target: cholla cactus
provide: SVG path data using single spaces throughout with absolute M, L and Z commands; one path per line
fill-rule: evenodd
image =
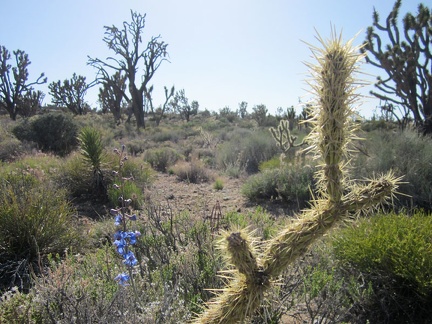
M 290 129 L 290 125 L 288 120 L 281 120 L 277 128 L 276 129 L 272 127 L 271 126 L 270 131 L 278 146 L 282 149 L 283 153 L 287 153 L 291 148 L 293 148 L 301 146 L 305 144 L 305 142 L 303 141 L 299 143 L 295 143 L 298 137 L 291 135 Z
M 196 323 L 234 323 L 243 322 L 252 316 L 264 297 L 264 293 L 290 263 L 305 252 L 312 243 L 326 232 L 338 221 L 350 215 L 366 212 L 386 202 L 395 195 L 399 181 L 392 173 L 370 181 L 363 185 L 356 185 L 347 178 L 348 146 L 354 135 L 354 131 L 350 117 L 353 112 L 352 105 L 357 99 L 355 92 L 358 85 L 352 76 L 363 56 L 358 54 L 359 49 L 352 46 L 352 40 L 343 45 L 341 37 L 333 34 L 331 40 L 318 39 L 324 48 L 310 47 L 317 65 L 308 64 L 313 77 L 309 83 L 316 97 L 316 103 L 311 112 L 313 117 L 308 122 L 313 124 L 314 128 L 308 138 L 309 148 L 314 151 L 321 162 L 320 169 L 317 173 L 318 187 L 315 198 L 311 203 L 311 207 L 299 215 L 299 219 L 267 242 L 261 244 L 246 230 L 225 234 L 221 240 L 220 247 L 227 260 L 230 269 L 223 273 L 229 279 L 228 286 L 220 291 L 196 321 Z

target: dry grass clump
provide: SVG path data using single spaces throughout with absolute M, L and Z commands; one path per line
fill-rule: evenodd
M 188 162 L 183 161 L 183 162 L 178 163 L 172 167 L 172 172 L 176 175 L 179 180 L 188 182 L 189 183 L 197 183 L 208 182 L 213 179 L 213 175 L 211 173 L 204 165 L 200 160 L 193 159 L 192 161 Z

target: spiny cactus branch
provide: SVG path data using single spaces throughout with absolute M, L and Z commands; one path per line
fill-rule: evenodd
M 308 122 L 314 126 L 307 140 L 321 162 L 321 169 L 316 175 L 318 183 L 315 201 L 311 201 L 311 207 L 300 215 L 299 220 L 293 223 L 263 245 L 258 245 L 246 231 L 235 232 L 231 234 L 226 234 L 221 243 L 221 247 L 229 264 L 235 268 L 228 271 L 230 280 L 228 286 L 221 290 L 196 321 L 196 323 L 236 323 L 243 322 L 252 316 L 264 297 L 264 293 L 290 263 L 303 254 L 317 238 L 322 237 L 336 222 L 351 215 L 367 212 L 386 202 L 396 194 L 400 180 L 390 173 L 379 178 L 370 180 L 366 185 L 354 185 L 352 181 L 348 181 L 347 166 L 349 162 L 348 147 L 354 136 L 355 127 L 350 117 L 353 112 L 351 106 L 357 99 L 355 92 L 358 84 L 351 74 L 358 69 L 358 63 L 362 56 L 358 54 L 359 49 L 352 47 L 352 40 L 343 45 L 341 37 L 334 34 L 330 41 L 317 37 L 323 48 L 310 47 L 317 61 L 316 65 L 308 64 L 314 79 L 310 84 L 316 96 L 316 102 L 311 111 L 312 118 Z M 294 138 L 286 131 L 288 124 L 284 121 L 277 130 L 270 130 L 280 146 L 291 147 Z

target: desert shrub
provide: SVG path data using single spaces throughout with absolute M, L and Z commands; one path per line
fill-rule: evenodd
M 159 143 L 163 142 L 170 141 L 174 143 L 177 143 L 180 139 L 181 138 L 185 136 L 182 131 L 177 130 L 173 129 L 174 130 L 169 130 L 161 129 L 157 128 L 157 132 L 151 135 L 149 139 L 155 142 Z
M 23 293 L 18 290 L 17 287 L 13 287 L 13 288 L 3 294 L 0 298 L 0 323 L 42 323 L 43 316 L 42 315 L 35 305 L 34 302 L 36 298 L 34 293 Z
M 133 155 L 131 156 L 136 156 L 144 152 L 146 148 L 146 142 L 139 138 L 135 138 L 137 139 L 132 139 L 127 142 L 126 145 L 128 154 Z
M 213 188 L 216 190 L 221 190 L 225 187 L 224 186 L 222 179 L 218 179 L 220 178 L 216 179 L 213 185 Z
M 39 148 L 44 152 L 52 152 L 61 156 L 69 154 L 77 145 L 77 126 L 69 115 L 57 113 L 58 114 L 48 114 L 40 116 L 29 121 L 25 120 L 20 124 L 13 128 L 12 132 L 20 141 L 31 141 L 36 142 Z
M 180 181 L 186 181 L 190 183 L 198 183 L 205 182 L 209 181 L 212 177 L 207 169 L 200 160 L 194 160 L 190 162 L 182 162 L 178 163 L 172 168 L 173 172 L 177 177 Z
M 280 156 L 275 156 L 269 160 L 261 162 L 259 165 L 259 171 L 261 171 L 261 172 L 268 169 L 276 169 L 281 167 L 281 160 Z
M 365 144 L 367 155 L 361 153 L 354 164 L 353 173 L 355 177 L 361 178 L 373 174 L 380 174 L 392 169 L 399 176 L 403 176 L 403 182 L 398 190 L 406 196 L 400 195 L 394 203 L 398 206 L 421 208 L 431 210 L 432 202 L 432 170 L 431 166 L 432 156 L 432 142 L 430 136 L 421 136 L 416 132 L 408 129 L 404 131 L 376 131 L 368 134 L 368 140 Z
M 22 143 L 17 139 L 11 136 L 0 136 L 0 161 L 12 161 L 14 160 L 25 152 L 25 149 Z
M 74 212 L 66 199 L 64 191 L 57 189 L 48 181 L 41 182 L 33 175 L 26 173 L 11 173 L 4 176 L 0 183 L 0 270 L 3 286 L 12 285 L 17 285 L 21 288 L 26 288 L 29 283 L 29 270 L 37 271 L 40 261 L 50 254 L 63 254 L 65 250 L 76 245 L 78 240 L 78 234 L 74 229 L 72 216 Z
M 206 166 L 213 167 L 216 165 L 215 157 L 215 153 L 213 149 L 205 148 L 200 148 L 202 149 L 197 149 L 196 148 L 195 153 L 198 159 L 202 161 Z
M 181 157 L 179 153 L 175 149 L 168 147 L 164 147 L 158 148 L 149 149 L 145 152 L 144 156 L 144 160 L 150 164 L 155 170 L 162 172 L 166 172 L 168 168 L 176 163 Z
M 59 171 L 55 178 L 56 183 L 67 190 L 72 197 L 88 200 L 100 199 L 105 197 L 100 195 L 95 195 L 94 188 L 94 177 L 92 169 L 87 166 L 84 162 L 82 155 L 77 153 L 73 153 L 65 159 L 59 169 Z M 124 177 L 132 177 L 134 180 L 134 189 L 130 188 L 130 193 L 134 192 L 138 197 L 142 197 L 142 189 L 151 184 L 154 178 L 154 172 L 150 166 L 137 157 L 129 157 L 122 167 L 121 175 Z M 114 182 L 113 171 L 117 171 L 119 162 L 117 155 L 107 151 L 101 163 L 101 171 L 103 174 L 103 186 L 107 189 L 108 201 L 117 203 L 114 197 L 111 189 Z
M 132 177 L 134 182 L 141 187 L 145 187 L 151 185 L 155 177 L 155 173 L 148 163 L 143 162 L 141 158 L 135 157 L 129 157 L 122 167 L 121 174 L 124 177 Z
M 263 172 L 251 176 L 247 179 L 242 188 L 242 194 L 252 201 L 257 201 L 273 199 L 279 199 L 284 202 L 292 204 L 293 203 L 297 204 L 299 208 L 305 207 L 305 202 L 310 199 L 310 191 L 314 183 L 314 177 L 313 179 L 314 170 L 310 165 L 304 166 L 293 164 L 295 165 L 287 165 L 280 168 L 263 170 Z
M 210 285 L 220 288 L 221 280 L 216 274 L 219 268 L 220 260 L 214 252 L 212 234 L 207 223 L 188 213 L 175 213 L 167 206 L 158 206 L 147 204 L 145 210 L 135 223 L 136 227 L 142 234 L 135 246 L 136 257 L 139 261 L 134 270 L 135 276 L 134 284 L 137 291 L 144 292 L 134 296 L 132 286 L 122 287 L 115 282 L 114 277 L 123 266 L 122 261 L 115 252 L 115 247 L 101 244 L 99 248 L 82 255 L 69 255 L 60 263 L 53 259 L 50 268 L 41 278 L 36 280 L 35 286 L 25 298 L 20 294 L 12 294 L 6 303 L 0 303 L 0 318 L 8 323 L 19 310 L 27 312 L 21 318 L 37 318 L 42 322 L 68 322 L 72 318 L 79 323 L 184 323 L 189 321 L 195 313 L 200 311 L 200 305 L 212 295 L 206 288 Z M 106 230 L 95 230 L 103 241 L 107 242 L 112 240 L 107 233 L 113 233 L 112 219 L 96 224 L 96 227 L 104 227 L 106 222 L 110 222 L 110 228 Z M 20 302 L 20 309 L 12 308 Z
M 229 140 L 219 145 L 216 154 L 217 165 L 219 169 L 221 169 L 225 171 L 231 168 L 236 167 L 249 174 L 255 173 L 259 171 L 259 164 L 264 161 L 271 159 L 278 151 L 276 143 L 272 138 L 270 132 L 266 131 L 252 131 L 243 129 L 241 130 L 236 130 L 231 134 L 229 135 Z
M 410 217 L 403 214 L 381 214 L 367 219 L 363 219 L 354 226 L 345 229 L 337 234 L 332 243 L 334 250 L 335 257 L 346 271 L 351 271 L 358 277 L 363 277 L 365 282 L 372 286 L 373 293 L 367 304 L 359 305 L 354 310 L 364 316 L 363 322 L 367 319 L 375 322 L 386 323 L 400 323 L 404 322 L 415 323 L 425 323 L 431 321 L 430 306 L 432 302 L 432 254 L 430 234 L 432 230 L 432 216 L 423 212 L 417 212 Z
M 272 234 L 276 233 L 277 227 L 277 223 L 271 215 L 261 208 L 257 207 L 253 212 L 245 213 L 231 212 L 227 213 L 223 220 L 222 224 L 223 227 L 235 230 L 239 228 L 243 228 L 248 227 L 255 231 L 255 235 L 260 238 L 266 240 L 270 238 Z
M 185 294 L 185 302 L 189 304 L 196 300 L 198 294 L 201 301 L 210 298 L 211 294 L 205 289 L 209 283 L 220 285 L 220 279 L 215 277 L 220 265 L 220 261 L 214 252 L 213 243 L 213 237 L 208 223 L 194 217 L 187 212 L 176 213 L 168 206 L 164 206 L 149 204 L 146 209 L 145 218 L 139 230 L 144 235 L 136 247 L 147 260 L 147 270 L 150 274 L 158 269 L 163 271 L 168 280 L 181 279 L 180 285 Z
M 291 271 L 289 272 L 291 276 L 288 286 L 282 290 L 282 296 L 286 294 L 288 289 L 296 302 L 295 307 L 287 314 L 297 322 L 320 323 L 326 324 L 337 323 L 364 323 L 368 321 L 358 321 L 354 313 L 350 314 L 356 304 L 364 304 L 371 294 L 372 290 L 370 286 L 366 284 L 353 274 L 344 272 L 336 263 L 331 252 L 331 245 L 329 240 L 325 239 L 317 242 L 307 256 L 295 262 Z
M 63 163 L 60 167 L 57 175 L 54 179 L 57 184 L 57 186 L 62 187 L 68 191 L 69 195 L 76 198 L 91 195 L 92 187 L 92 176 L 93 178 L 92 172 L 84 163 L 81 155 L 77 152 L 73 153 L 65 159 Z
M 119 161 L 119 156 L 116 154 L 108 154 L 108 162 L 105 168 L 105 174 L 110 176 L 105 178 L 106 180 L 108 191 L 108 197 L 112 206 L 118 205 L 118 200 L 121 195 L 124 195 L 124 199 L 133 199 L 132 207 L 135 209 L 141 209 L 144 198 L 144 190 L 154 181 L 154 172 L 149 165 L 137 157 L 129 157 L 124 161 Z M 118 172 L 121 177 L 128 180 L 124 182 L 122 190 L 117 190 L 114 185 L 114 180 L 113 171 Z M 123 164 L 119 172 L 119 164 Z
M 18 159 L 11 162 L 5 163 L 1 165 L 0 174 L 0 179 L 3 177 L 7 177 L 7 174 L 12 173 L 26 173 L 35 176 L 38 180 L 43 181 L 47 181 L 51 180 L 56 177 L 62 165 L 63 160 L 57 156 L 48 154 L 40 153 L 29 155 L 23 155 Z
M 131 181 L 125 181 L 123 184 L 122 190 L 119 190 L 111 186 L 108 189 L 108 195 L 109 201 L 113 207 L 119 205 L 119 199 L 121 196 L 125 199 L 132 199 L 131 207 L 134 209 L 141 209 L 143 201 L 143 189 L 138 186 L 135 182 Z

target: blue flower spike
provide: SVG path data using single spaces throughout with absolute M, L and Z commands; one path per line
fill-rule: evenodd
M 128 285 L 127 282 L 129 279 L 129 275 L 126 273 L 122 273 L 118 275 L 113 279 L 116 281 L 121 285 L 123 286 L 127 286 Z

